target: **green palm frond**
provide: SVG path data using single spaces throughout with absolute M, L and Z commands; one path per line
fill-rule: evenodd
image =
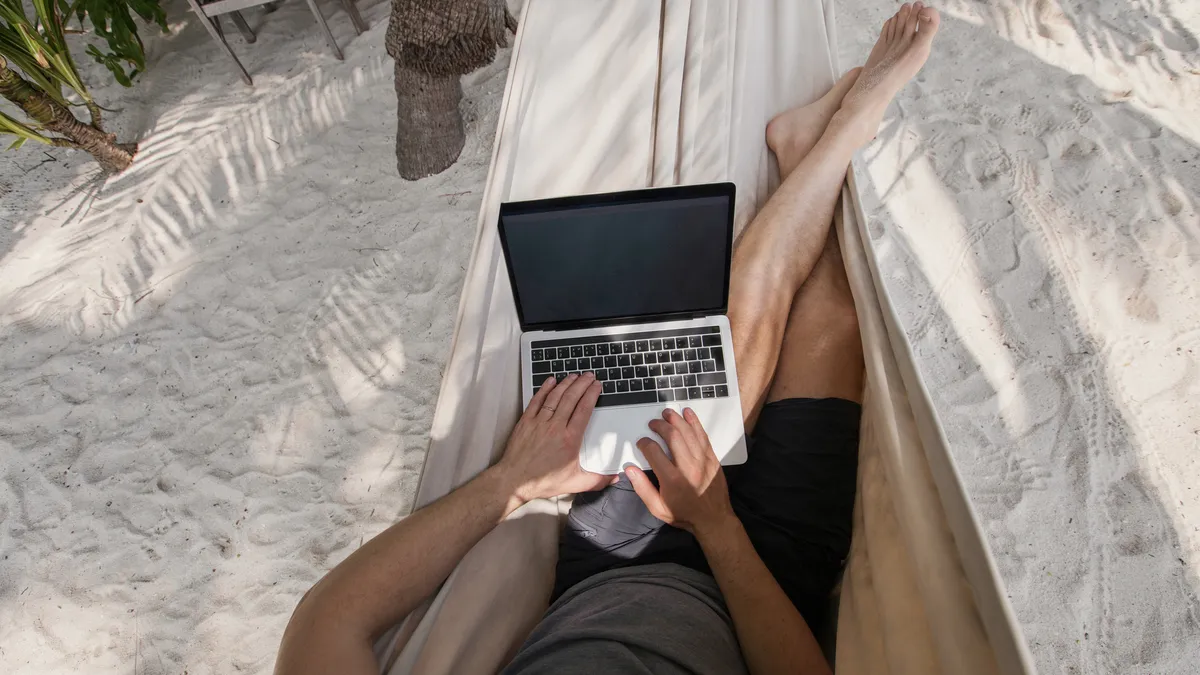
M 9 146 L 9 149 L 19 148 L 26 140 L 32 140 L 47 144 L 51 143 L 50 139 L 29 126 L 11 117 L 0 111 L 0 134 L 12 135 L 17 137 L 15 141 Z

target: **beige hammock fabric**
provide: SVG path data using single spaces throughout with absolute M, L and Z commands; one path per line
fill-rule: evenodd
M 777 112 L 814 100 L 831 87 L 838 71 L 831 0 L 529 0 L 520 21 L 470 268 L 467 273 L 454 341 L 432 427 L 432 438 L 417 500 L 423 506 L 469 479 L 497 458 L 520 411 L 518 327 L 496 229 L 498 206 L 505 201 L 663 185 L 731 180 L 738 184 L 737 225 L 740 232 L 779 181 L 764 139 L 765 124 Z M 854 542 L 841 593 L 836 646 L 836 670 L 845 673 L 1032 673 L 1028 653 L 912 362 L 912 356 L 880 285 L 852 175 L 835 221 L 860 318 L 867 371 Z M 506 662 L 544 612 L 553 580 L 559 521 L 569 504 L 563 500 L 530 503 L 471 549 L 434 598 L 376 645 L 382 669 L 394 674 L 493 673 Z

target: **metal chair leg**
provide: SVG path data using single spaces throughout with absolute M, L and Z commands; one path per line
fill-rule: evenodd
M 188 0 L 189 4 L 211 36 L 235 63 L 240 71 L 242 79 L 247 85 L 253 85 L 252 79 L 225 40 L 219 28 L 214 21 L 205 15 L 197 0 Z
M 231 13 L 231 18 L 234 24 L 245 40 L 249 44 L 256 42 L 256 35 L 238 10 Z
M 324 18 L 314 0 L 305 0 L 325 35 L 328 43 L 338 60 L 344 60 L 343 54 L 340 48 L 337 44 Z
M 362 18 L 356 6 L 354 0 L 340 0 L 344 9 L 350 17 L 358 35 L 360 35 L 369 28 Z

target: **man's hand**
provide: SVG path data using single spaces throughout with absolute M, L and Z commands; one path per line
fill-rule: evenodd
M 637 444 L 658 478 L 658 490 L 640 468 L 628 467 L 626 471 L 636 491 L 652 514 L 665 522 L 690 531 L 700 539 L 707 533 L 718 531 L 736 517 L 733 512 L 722 467 L 698 418 L 688 407 L 681 415 L 670 409 L 664 410 L 661 420 L 651 420 L 649 427 L 667 442 L 674 459 L 668 458 L 659 444 L 648 438 L 641 438 Z
M 495 468 L 512 481 L 518 498 L 523 501 L 600 489 L 616 481 L 617 477 L 595 474 L 583 470 L 578 461 L 583 435 L 603 387 L 590 372 L 580 376 L 570 375 L 559 384 L 553 377 L 548 378 L 531 400 L 529 405 L 514 428 L 502 458 Z

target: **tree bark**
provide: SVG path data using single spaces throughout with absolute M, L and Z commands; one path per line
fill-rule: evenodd
M 462 96 L 462 89 L 459 75 L 435 76 L 395 65 L 395 84 L 398 100 L 397 143 L 397 168 L 401 177 L 407 180 L 415 180 L 444 171 L 456 161 L 465 143 L 465 135 L 463 122 L 458 106 Z
M 69 109 L 62 105 L 7 67 L 7 63 L 0 58 L 0 95 L 16 104 L 26 115 L 47 130 L 61 135 L 68 143 L 56 142 L 64 139 L 52 139 L 57 146 L 75 147 L 91 154 L 104 170 L 111 173 L 119 173 L 130 166 L 137 147 L 118 144 L 115 136 L 78 120 Z
M 462 95 L 460 76 L 492 62 L 498 47 L 505 45 L 505 28 L 515 24 L 503 0 L 392 0 L 391 15 L 385 41 L 388 53 L 395 59 L 395 84 L 398 102 L 397 167 L 402 178 L 413 180 L 443 171 L 457 160 L 465 141 L 462 117 L 457 107 Z

